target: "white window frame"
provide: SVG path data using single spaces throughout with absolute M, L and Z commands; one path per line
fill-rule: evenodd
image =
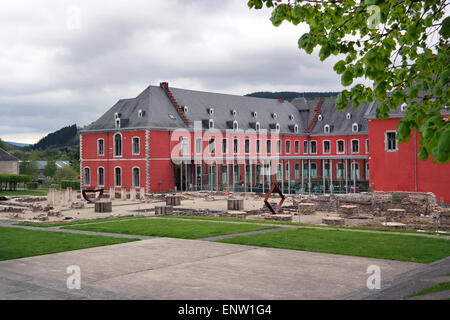
M 352 132 L 355 133 L 359 132 L 359 125 L 357 123 L 353 123 L 352 126 Z M 356 126 L 356 130 L 355 128 Z
M 101 166 L 97 168 L 97 185 L 103 187 L 105 182 L 105 171 L 104 167 Z M 100 183 L 100 169 L 103 169 L 103 183 Z
M 244 141 L 244 153 L 246 154 L 250 154 L 251 152 L 251 139 L 247 137 L 246 137 Z M 247 144 L 248 141 L 248 150 L 246 150 Z
M 228 154 L 228 138 L 222 138 L 222 154 L 226 154 L 224 155 Z M 225 153 L 224 150 L 224 145 L 225 147 Z
M 131 142 L 132 140 L 132 155 L 140 155 L 140 137 L 137 136 L 133 136 Z M 138 153 L 135 153 L 134 142 L 135 139 L 139 140 L 138 141 L 138 149 L 139 149 Z
M 195 154 L 197 155 L 201 155 L 203 152 L 203 139 L 201 138 L 196 138 L 195 141 Z M 198 147 L 199 145 L 199 149 Z
M 105 154 L 105 145 L 104 140 L 106 139 L 102 138 L 98 138 L 100 139 L 97 139 L 97 156 L 104 156 Z M 100 153 L 100 141 L 102 141 L 103 145 L 102 151 L 104 152 Z
M 369 152 L 369 139 L 365 139 L 365 153 L 368 154 Z
M 213 129 L 214 127 L 214 120 L 213 119 L 209 119 L 208 125 L 209 127 L 209 129 Z
M 285 154 L 291 154 L 291 140 L 287 139 L 286 141 L 285 139 Z M 289 144 L 289 149 L 288 147 Z
M 294 143 L 294 154 L 300 154 L 300 140 L 295 140 Z
M 240 139 L 236 137 L 234 137 L 233 140 L 233 154 L 239 154 L 240 152 Z M 235 147 L 236 145 L 236 149 Z
M 260 130 L 260 123 L 258 122 L 256 122 L 255 126 L 256 132 L 258 132 L 259 134 Z
M 331 141 L 329 140 L 323 140 L 323 144 L 322 142 L 323 148 L 323 154 L 331 154 Z M 330 151 L 326 152 L 325 147 L 325 143 L 328 142 L 329 144 L 329 150 Z
M 266 154 L 268 155 L 272 154 L 272 141 L 271 139 L 267 139 L 266 142 Z M 267 148 L 268 144 L 270 147 L 271 148 Z
M 260 154 L 261 152 L 261 139 L 256 139 L 255 144 L 256 154 Z
M 122 185 L 123 175 L 122 168 L 120 166 L 116 166 L 115 168 L 114 166 L 114 186 L 117 187 L 121 187 Z M 120 184 L 117 184 L 117 177 L 116 170 L 119 169 L 120 169 Z
M 386 131 L 385 132 L 385 151 L 388 152 L 397 152 L 398 150 L 398 138 L 397 140 L 398 134 L 396 130 L 388 130 Z M 389 149 L 388 146 L 389 146 L 388 141 L 388 133 L 395 133 L 395 149 Z
M 83 180 L 84 186 L 91 186 L 91 179 L 92 177 L 91 172 L 91 168 L 89 166 L 85 166 L 87 167 L 84 167 L 83 172 Z M 86 182 L 86 171 L 87 169 L 89 181 L 88 182 L 87 184 Z
M 239 129 L 238 122 L 239 121 L 235 120 L 233 122 L 233 130 L 236 131 Z
M 122 157 L 123 155 L 123 137 L 121 133 L 119 132 L 118 132 L 113 135 L 113 156 L 116 157 Z M 117 147 L 116 149 L 116 136 L 119 135 L 120 137 L 120 142 L 121 144 L 120 149 L 121 153 L 119 154 L 120 155 L 116 154 Z
M 310 154 L 317 154 L 317 141 L 315 140 L 311 140 L 309 144 L 309 150 Z M 315 143 L 315 152 L 312 152 L 312 144 Z
M 181 156 L 186 156 L 190 155 L 190 149 L 189 140 L 191 140 L 187 137 L 182 137 L 180 141 L 180 147 L 181 145 L 180 152 Z
M 360 154 L 360 148 L 359 139 L 352 139 L 351 142 L 351 153 L 354 154 Z M 353 141 L 357 141 L 358 151 L 356 152 L 354 152 L 353 147 Z
M 280 132 L 280 128 L 281 128 L 279 123 L 276 123 L 276 132 L 279 133 Z
M 294 133 L 298 134 L 299 131 L 298 126 L 296 123 L 294 126 Z
M 282 144 L 281 145 L 281 141 L 282 140 L 278 139 L 276 141 L 276 154 L 281 154 Z
M 303 143 L 303 154 L 305 154 L 305 155 L 309 154 L 309 142 L 306 140 L 304 140 Z M 306 151 L 305 148 L 305 144 L 306 146 Z
M 212 137 L 208 139 L 208 153 L 211 155 L 215 155 L 216 153 L 216 138 L 214 137 Z M 211 145 L 212 145 L 213 146 L 213 150 L 211 150 Z M 211 144 L 211 139 L 212 141 L 213 139 L 213 143 Z
M 345 140 L 341 139 L 338 139 L 336 142 L 336 153 L 339 154 L 345 154 L 345 148 L 346 148 L 345 144 Z M 339 144 L 340 140 L 343 144 L 343 151 L 339 151 Z
M 132 187 L 136 188 L 140 188 L 141 179 L 140 168 L 141 167 L 133 167 L 132 170 Z M 139 183 L 139 185 L 136 185 L 135 177 L 134 173 L 135 169 L 138 169 Z
M 331 125 L 328 124 L 324 125 L 324 132 L 325 134 L 329 134 L 330 132 L 330 126 Z

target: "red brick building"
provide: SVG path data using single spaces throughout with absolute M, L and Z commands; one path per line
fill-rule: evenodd
M 267 99 L 170 88 L 166 82 L 158 86 L 150 86 L 135 98 L 120 100 L 98 120 L 87 126 L 80 131 L 81 183 L 83 188 L 145 188 L 146 192 L 180 190 L 202 190 L 267 191 L 272 183 L 277 183 L 285 193 L 311 192 L 317 193 L 366 191 L 371 183 L 375 189 L 388 188 L 382 177 L 383 163 L 387 156 L 380 152 L 381 128 L 388 124 L 377 125 L 378 120 L 367 120 L 375 108 L 373 103 L 354 110 L 350 104 L 345 111 L 337 111 L 332 98 L 313 101 L 297 98 L 292 103 L 283 100 Z M 432 185 L 423 182 L 418 190 L 434 191 L 433 179 L 423 179 Z M 448 172 L 448 166 L 438 167 L 444 174 Z

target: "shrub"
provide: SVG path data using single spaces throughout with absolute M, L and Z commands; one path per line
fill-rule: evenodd
M 67 188 L 72 188 L 74 190 L 79 190 L 80 188 L 80 182 L 77 180 L 62 180 L 60 184 L 62 190 L 65 190 Z
M 37 189 L 38 187 L 38 183 L 36 182 L 27 182 L 26 184 L 26 188 L 29 190 Z
M 2 189 L 3 185 L 8 185 L 10 190 L 16 190 L 18 182 L 19 183 L 23 183 L 28 182 L 32 179 L 29 175 L 15 174 L 0 174 L 0 190 Z

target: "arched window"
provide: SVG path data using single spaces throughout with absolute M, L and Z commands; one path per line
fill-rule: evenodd
M 276 132 L 280 132 L 280 125 L 278 122 L 276 125 Z
M 298 126 L 296 123 L 294 126 L 294 133 L 298 133 L 299 131 Z
M 103 167 L 99 167 L 98 169 L 97 180 L 98 180 L 97 182 L 98 186 L 104 186 L 104 169 Z
M 255 126 L 256 132 L 259 132 L 260 130 L 260 124 L 258 121 Z
M 233 121 L 233 130 L 236 130 L 234 131 L 238 130 L 238 123 L 235 119 L 235 121 Z
M 140 186 L 140 169 L 138 167 L 134 167 L 133 170 L 133 185 L 135 188 L 139 188 Z
M 214 127 L 214 120 L 213 119 L 209 119 L 209 129 L 213 129 Z
M 322 115 L 318 115 L 318 119 L 317 117 L 318 121 L 322 121 L 323 118 Z
M 328 134 L 329 132 L 330 134 L 330 125 L 326 124 L 324 127 L 324 133 Z
M 351 114 L 349 113 L 346 114 L 346 119 L 349 119 L 347 120 L 351 119 Z
M 116 133 L 114 136 L 114 156 L 119 157 L 117 156 L 122 156 L 122 136 L 120 133 Z
M 183 108 L 183 112 L 186 113 L 188 113 L 188 106 L 184 106 Z
M 84 185 L 86 186 L 90 186 L 91 183 L 90 178 L 91 180 L 90 169 L 89 167 L 85 167 L 84 170 Z
M 353 123 L 352 128 L 352 132 L 356 132 L 354 133 L 358 132 L 358 124 L 357 123 Z
M 122 183 L 122 172 L 120 167 L 116 167 L 114 170 L 115 175 L 114 173 L 115 186 L 117 187 L 121 187 Z

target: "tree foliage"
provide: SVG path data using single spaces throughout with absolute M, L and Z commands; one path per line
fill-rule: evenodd
M 284 20 L 294 24 L 306 23 L 309 27 L 309 31 L 301 36 L 298 42 L 299 48 L 311 54 L 316 47 L 320 48 L 319 57 L 322 61 L 333 55 L 343 57 L 334 66 L 334 71 L 341 76 L 341 85 L 352 88 L 343 90 L 338 96 L 336 103 L 338 109 L 345 109 L 350 100 L 355 108 L 363 101 L 370 103 L 375 100 L 381 101 L 377 108 L 377 118 L 387 118 L 389 111 L 396 109 L 403 104 L 407 105 L 405 115 L 400 121 L 398 127 L 398 138 L 400 142 L 410 141 L 412 130 L 420 132 L 419 160 L 426 160 L 431 154 L 435 162 L 444 163 L 450 161 L 450 124 L 441 114 L 442 108 L 449 105 L 450 95 L 449 83 L 450 73 L 450 54 L 448 48 L 450 32 L 450 17 L 444 18 L 446 8 L 450 2 L 446 0 L 344 0 L 324 1 L 318 0 L 298 1 L 248 0 L 249 8 L 261 9 L 265 5 L 269 8 L 273 8 L 271 19 L 273 25 L 279 26 Z M 362 78 L 371 80 L 372 86 L 354 82 Z

